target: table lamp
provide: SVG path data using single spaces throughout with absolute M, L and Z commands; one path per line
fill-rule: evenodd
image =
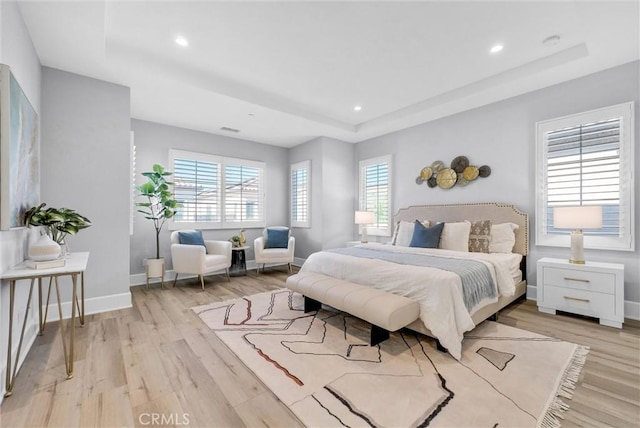
M 571 234 L 571 254 L 569 262 L 576 264 L 585 264 L 584 256 L 583 237 L 582 229 L 598 229 L 602 227 L 602 206 L 567 206 L 565 207 L 554 207 L 553 215 L 554 217 L 554 228 L 562 228 L 575 229 Z
M 374 212 L 364 211 L 355 211 L 355 224 L 362 226 L 362 232 L 361 243 L 368 243 L 367 230 L 367 225 L 375 223 L 375 216 Z

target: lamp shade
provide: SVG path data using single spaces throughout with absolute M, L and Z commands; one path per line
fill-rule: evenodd
M 554 207 L 554 222 L 553 226 L 556 228 L 579 229 L 598 229 L 602 227 L 602 206 L 568 206 L 566 207 Z
M 356 211 L 355 214 L 355 224 L 373 224 L 375 221 L 375 217 L 374 212 L 364 211 Z

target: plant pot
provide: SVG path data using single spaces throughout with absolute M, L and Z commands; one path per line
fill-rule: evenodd
M 30 246 L 28 251 L 28 255 L 31 260 L 40 261 L 45 261 L 54 260 L 59 257 L 61 252 L 61 246 L 57 243 L 47 235 L 42 235 L 35 243 Z
M 164 257 L 159 259 L 147 259 L 146 270 L 147 278 L 164 277 L 165 271 L 165 261 Z

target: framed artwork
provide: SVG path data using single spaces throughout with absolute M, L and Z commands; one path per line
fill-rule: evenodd
M 23 213 L 31 207 L 38 204 L 40 200 L 40 154 L 39 123 L 38 116 L 7 65 L 0 65 L 0 230 L 7 230 L 24 226 Z

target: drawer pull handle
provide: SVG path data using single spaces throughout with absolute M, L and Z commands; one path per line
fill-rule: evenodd
M 588 283 L 591 281 L 587 279 L 576 278 L 568 277 L 564 277 L 564 280 L 571 281 L 583 282 Z
M 572 297 L 568 296 L 564 296 L 564 299 L 569 300 L 579 301 L 582 302 L 589 303 L 590 301 L 589 299 L 585 299 Z

